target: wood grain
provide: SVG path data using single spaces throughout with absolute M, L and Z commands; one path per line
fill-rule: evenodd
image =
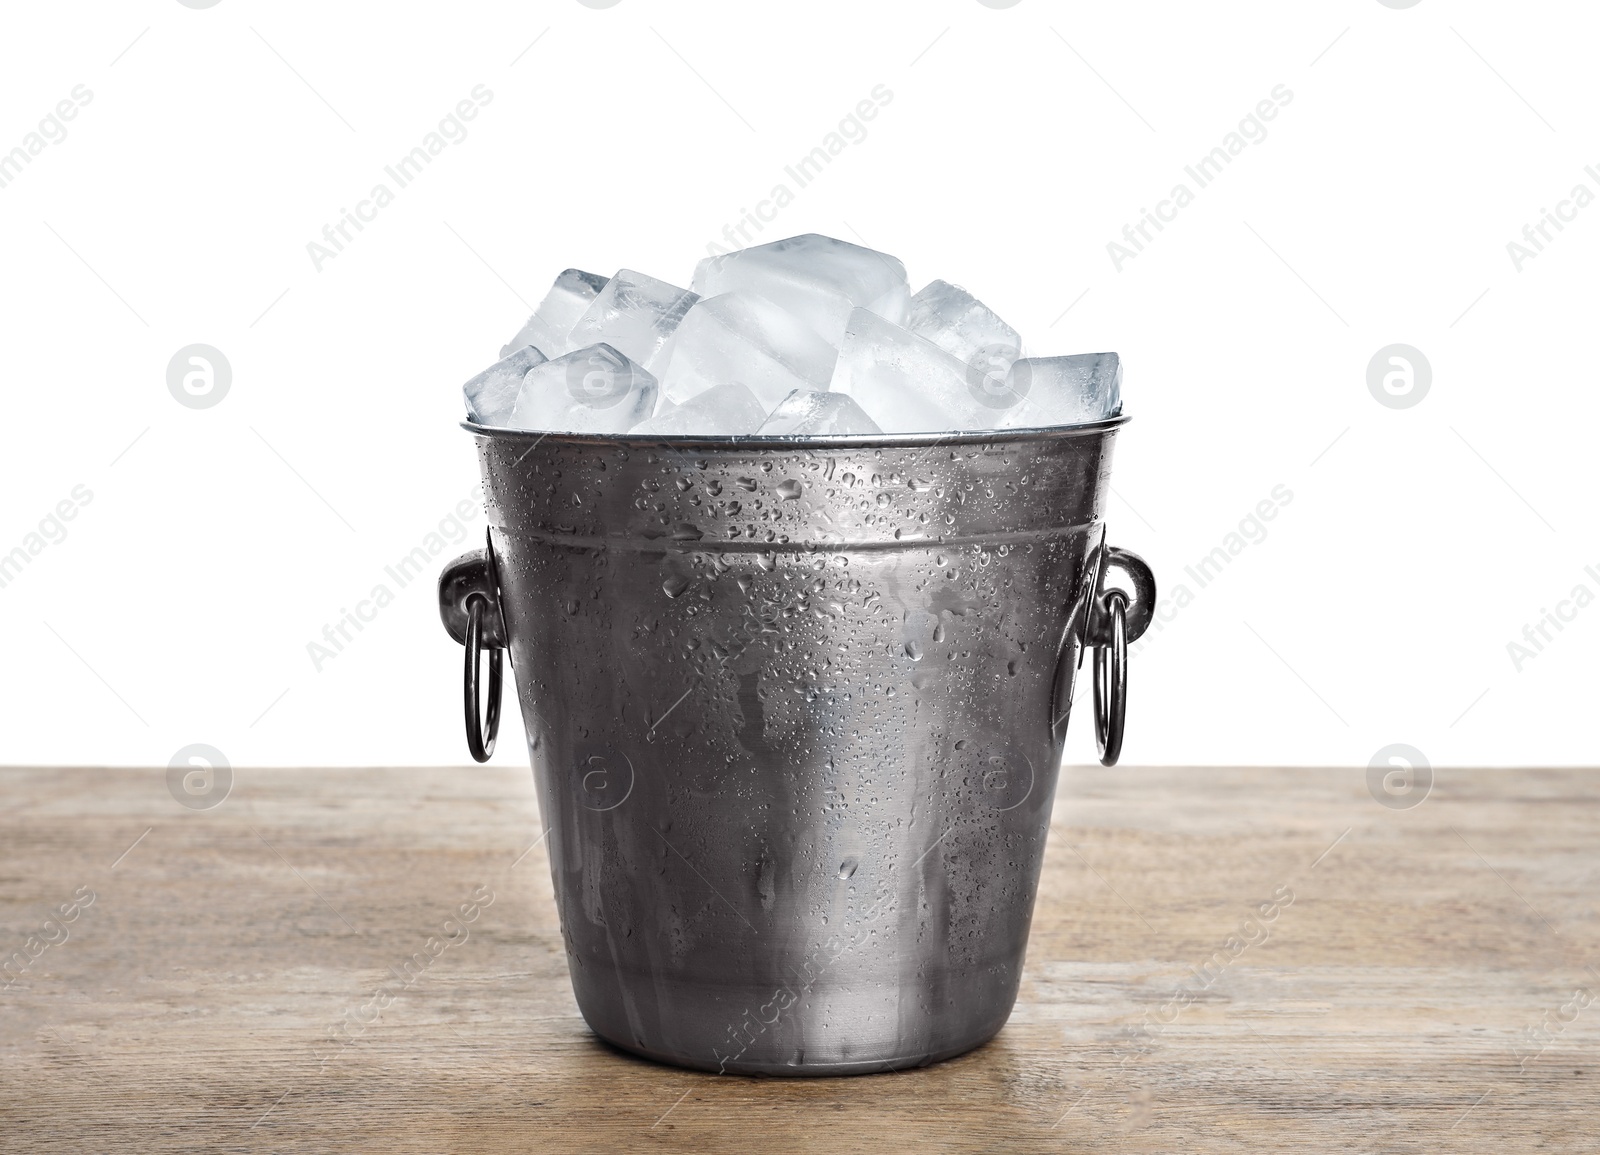
M 505 768 L 239 772 L 230 798 L 212 811 L 186 811 L 171 799 L 163 771 L 0 769 L 0 952 L 28 962 L 0 996 L 0 1151 L 1020 1151 L 1239 1151 L 1491 1152 L 1600 1150 L 1598 1055 L 1599 997 L 1600 771 L 1439 772 L 1431 796 L 1411 810 L 1386 810 L 1368 795 L 1364 771 L 1245 769 L 1143 770 L 1070 767 L 1063 777 L 1020 999 L 1008 1027 L 987 1048 L 929 1070 L 847 1079 L 783 1081 L 706 1076 L 654 1065 L 607 1050 L 588 1033 L 572 1000 L 528 772 Z M 493 894 L 463 935 L 444 926 L 483 887 Z M 73 922 L 48 924 L 51 912 L 77 901 Z M 1246 921 L 1265 902 L 1272 921 Z

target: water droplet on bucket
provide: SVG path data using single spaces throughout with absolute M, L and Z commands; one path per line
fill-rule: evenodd
M 851 856 L 844 859 L 839 866 L 838 875 L 839 879 L 847 879 L 851 878 L 858 868 L 858 858 Z
M 674 575 L 665 580 L 662 585 L 663 592 L 670 598 L 677 598 L 687 590 L 691 584 L 688 578 Z
M 918 661 L 922 656 L 922 648 L 914 641 L 908 640 L 904 646 L 904 651 L 906 655 L 914 661 Z
M 775 488 L 775 492 L 783 499 L 787 500 L 799 498 L 803 491 L 802 483 L 791 478 L 778 484 Z

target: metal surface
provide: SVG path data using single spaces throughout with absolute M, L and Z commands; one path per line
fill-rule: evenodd
M 484 619 L 482 642 L 489 647 L 502 648 L 506 645 L 507 634 L 500 606 L 499 590 L 490 552 L 492 541 L 488 548 L 470 551 L 454 559 L 441 573 L 438 586 L 438 596 L 441 619 L 451 639 L 465 646 L 470 616 L 469 605 L 474 599 L 482 598 L 491 610 Z
M 460 601 L 443 591 L 466 586 L 497 602 L 509 642 L 577 1002 L 591 1028 L 617 1047 L 705 1070 L 782 1075 L 863 1073 L 926 1064 L 978 1046 L 1001 1028 L 1015 999 L 1077 668 L 1114 573 L 1135 587 L 1113 611 L 1126 642 L 1139 637 L 1154 605 L 1154 581 L 1137 557 L 1106 548 L 1100 520 L 1117 421 L 1042 431 L 790 441 L 611 439 L 472 427 L 484 476 L 492 556 L 470 555 L 440 585 L 447 627 Z

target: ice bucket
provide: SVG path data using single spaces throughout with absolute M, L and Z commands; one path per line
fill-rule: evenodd
M 748 437 L 662 440 L 531 433 L 469 425 L 480 457 L 489 525 L 487 547 L 454 560 L 440 578 L 441 618 L 466 651 L 464 705 L 470 750 L 486 760 L 498 725 L 501 649 L 510 650 L 576 1000 L 591 1029 L 616 1047 L 668 1063 L 721 1072 L 793 1076 L 876 1072 L 933 1063 L 981 1045 L 1002 1028 L 1016 997 L 1077 671 L 1085 649 L 1095 649 L 1093 709 L 1103 762 L 1114 762 L 1121 742 L 1128 644 L 1144 631 L 1156 600 L 1153 576 L 1140 558 L 1106 545 L 1102 515 L 1118 418 L 1088 426 L 995 433 L 845 437 L 799 442 Z M 489 686 L 478 687 L 486 649 Z

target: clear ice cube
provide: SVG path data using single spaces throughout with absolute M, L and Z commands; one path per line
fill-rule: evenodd
M 702 391 L 680 405 L 676 405 L 635 426 L 628 431 L 630 435 L 670 435 L 729 436 L 753 433 L 766 417 L 766 409 L 751 390 L 737 383 L 716 386 Z
M 1007 378 L 1005 394 L 1013 400 L 1003 411 L 998 425 L 1003 428 L 1022 428 L 1089 423 L 1112 417 L 1121 410 L 1120 390 L 1122 373 L 1119 355 L 1115 351 L 1067 356 L 1019 359 L 1013 364 Z
M 768 411 L 794 390 L 802 388 L 825 389 L 832 374 L 838 351 L 802 321 L 767 299 L 751 293 L 736 292 L 701 298 L 678 325 L 661 382 L 665 396 L 680 404 L 709 388 L 736 382 L 748 388 Z
M 851 313 L 830 390 L 849 395 L 885 433 L 965 430 L 995 428 L 999 407 L 991 402 L 990 390 L 999 384 L 931 342 L 864 309 Z
M 508 424 L 513 428 L 602 434 L 622 434 L 654 411 L 659 387 L 654 376 L 608 344 L 601 343 L 574 351 L 531 368 L 524 378 Z
M 505 425 L 511 414 L 524 378 L 528 371 L 546 361 L 546 356 L 540 349 L 530 345 L 524 345 L 506 355 L 498 362 L 469 380 L 462 388 L 469 417 L 473 421 L 483 425 Z
M 575 323 L 568 337 L 571 347 L 585 347 L 604 343 L 619 351 L 654 377 L 658 377 L 665 365 L 671 337 L 681 321 L 698 299 L 696 294 L 632 270 L 622 269 L 611 278 Z
M 1002 379 L 1020 353 L 1021 343 L 1019 333 L 980 301 L 960 287 L 941 280 L 934 280 L 911 298 L 909 330 L 931 341 L 960 360 L 971 363 L 979 359 Z
M 524 345 L 534 345 L 548 357 L 556 357 L 571 351 L 575 346 L 567 339 L 574 325 L 607 283 L 607 278 L 577 269 L 565 269 L 555 280 L 552 286 L 533 314 L 501 352 L 502 358 Z
M 849 395 L 825 391 L 796 389 L 774 409 L 756 432 L 763 436 L 839 436 L 861 434 L 875 434 L 883 432 Z
M 904 265 L 893 256 L 813 233 L 702 259 L 696 268 L 691 287 L 703 297 L 738 291 L 758 293 L 797 316 L 830 343 L 837 347 L 853 308 L 865 308 L 902 327 L 909 319 L 910 295 Z

